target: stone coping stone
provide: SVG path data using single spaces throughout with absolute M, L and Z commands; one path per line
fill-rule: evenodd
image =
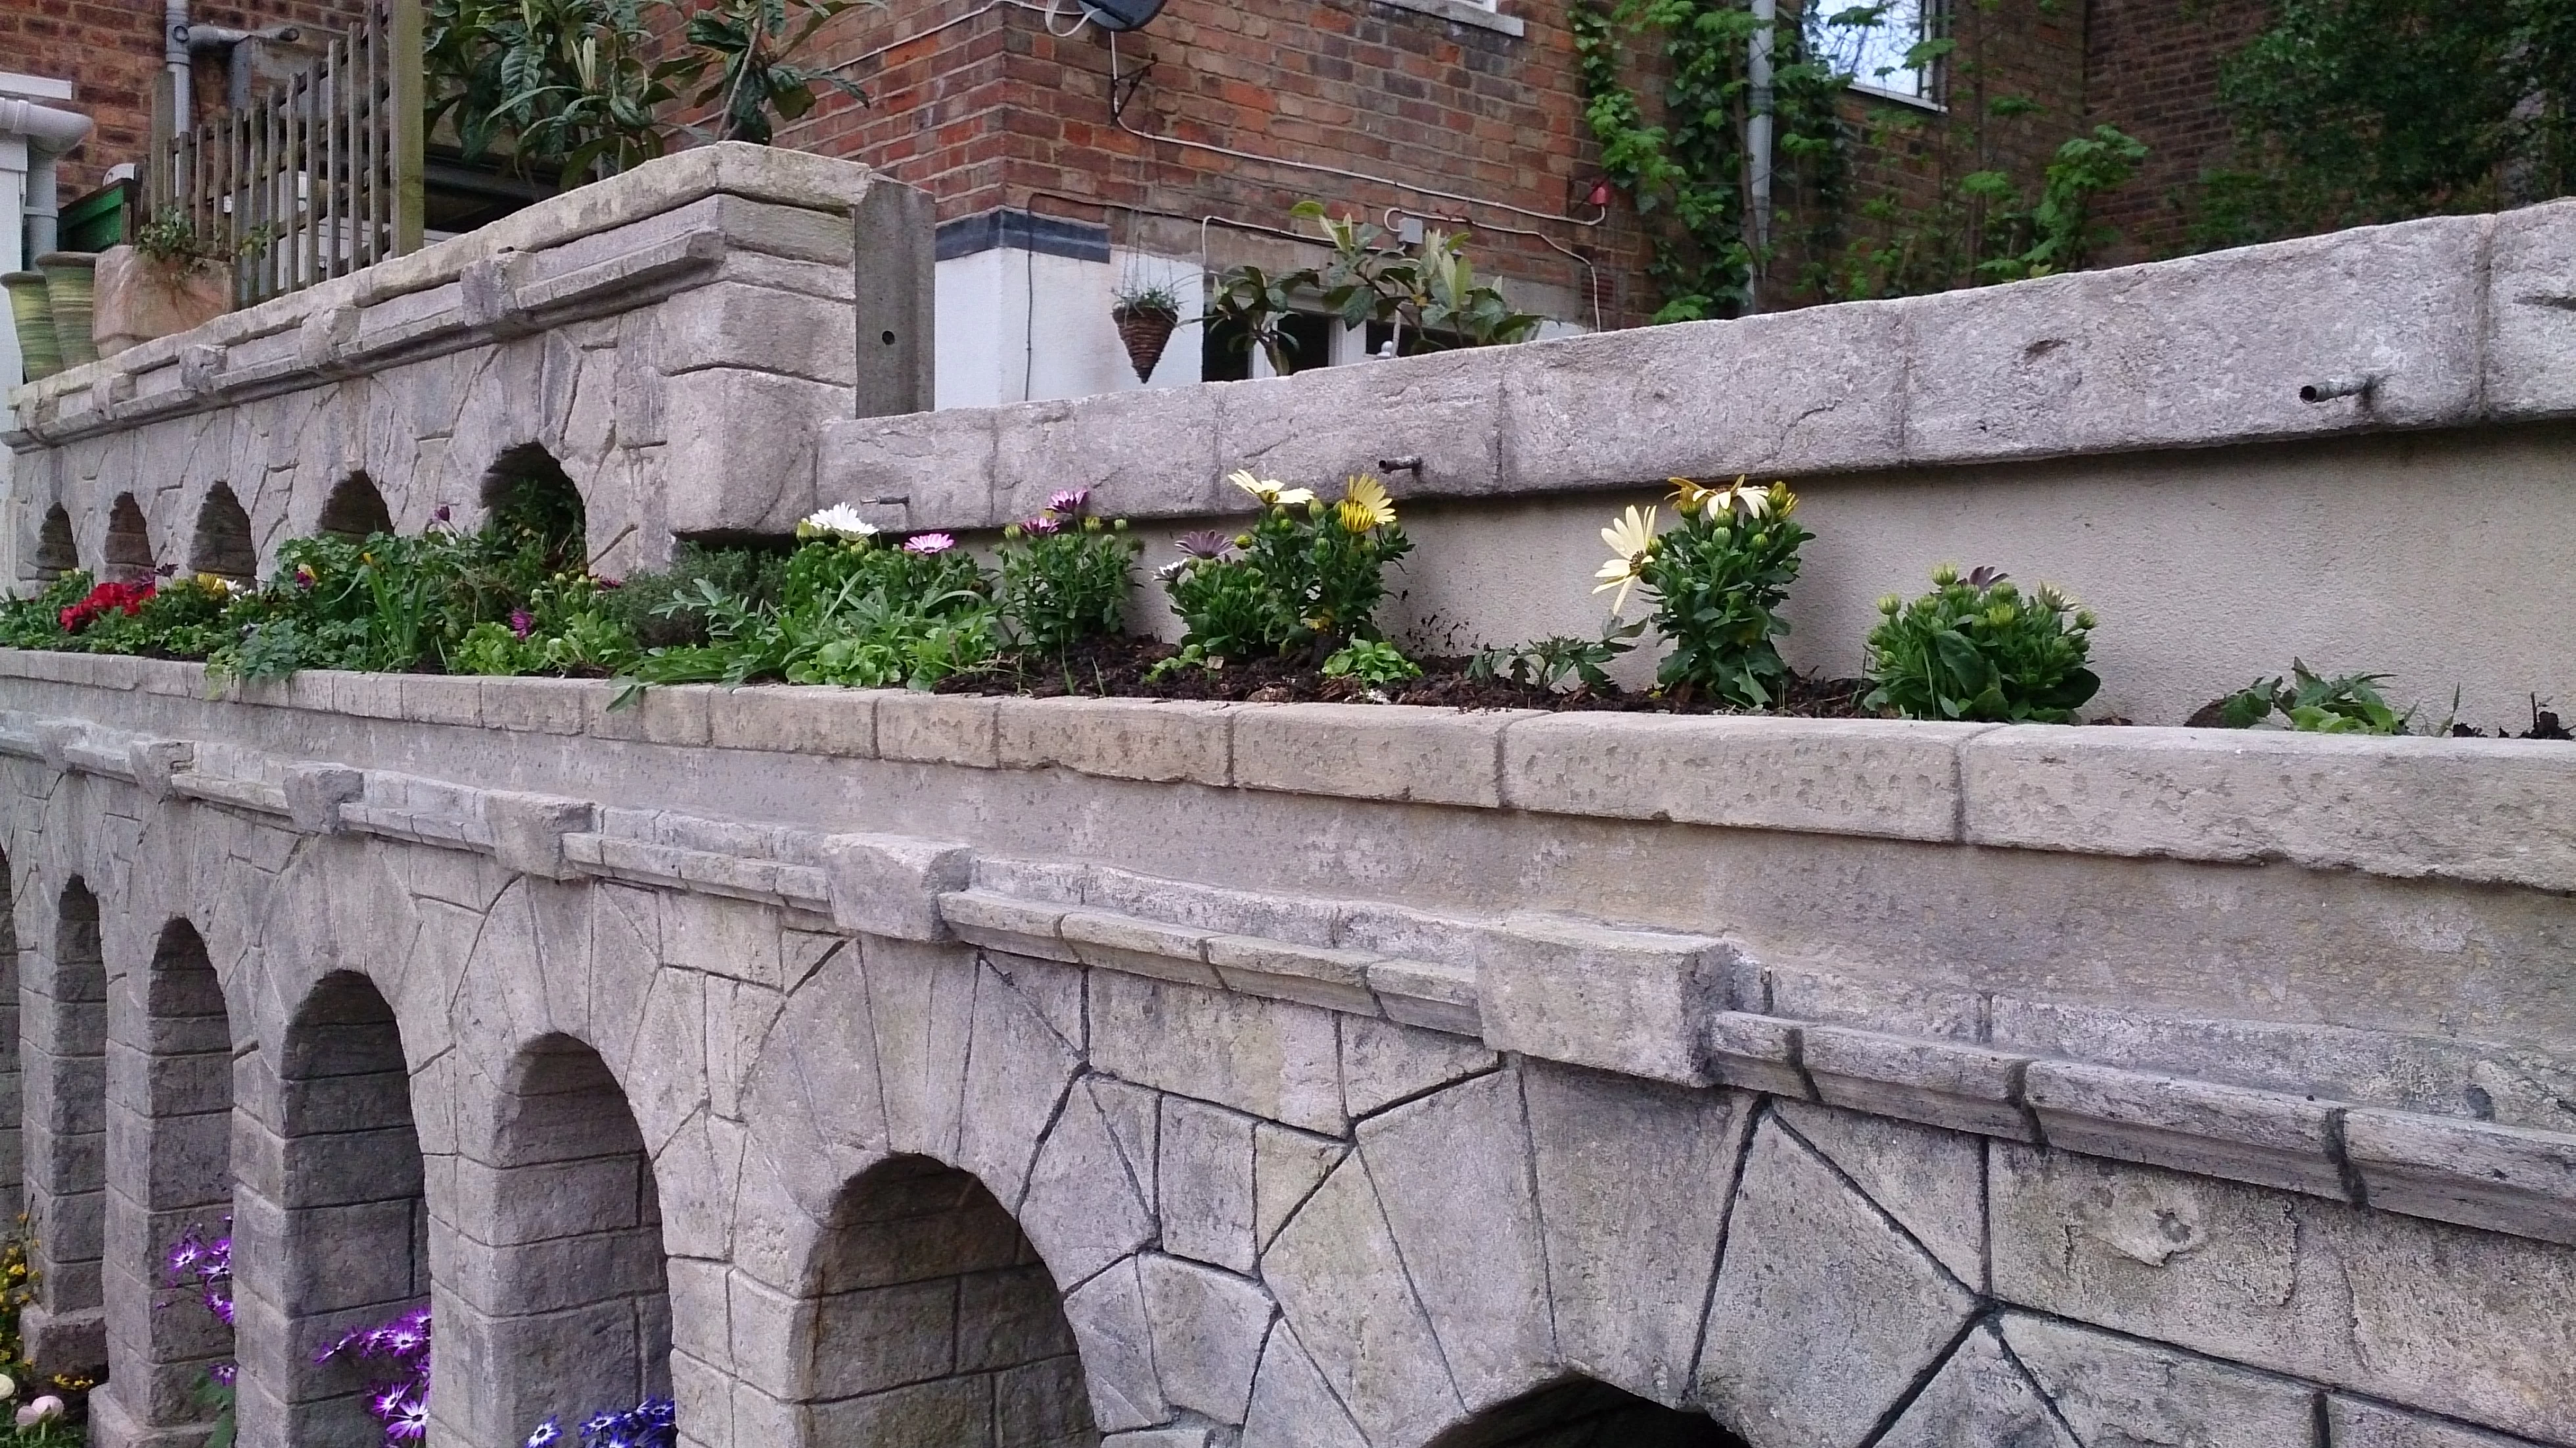
M 1103 778 L 1588 817 L 2214 863 L 2285 862 L 2312 869 L 2576 892 L 2576 746 L 2565 742 L 2325 736 L 2266 731 L 1944 724 L 1898 721 L 1482 711 L 1334 704 L 1225 704 L 1129 699 L 1028 699 L 821 688 L 687 686 L 649 689 L 633 707 L 609 709 L 618 687 L 603 680 L 437 678 L 314 671 L 210 691 L 200 664 L 0 649 L 0 677 L 445 726 L 990 769 L 1060 769 Z
M 1651 485 L 1670 476 L 1792 478 L 2171 450 L 2565 418 L 2576 412 L 2576 200 L 2494 215 L 2432 218 L 2151 263 L 1920 297 L 1619 331 L 1304 372 L 1291 377 L 836 422 L 828 429 L 818 495 L 904 528 L 996 528 L 1060 487 L 1115 478 L 1120 511 L 1141 519 L 1249 512 L 1222 477 L 1239 466 L 1321 488 L 1352 472 L 1383 472 L 1399 499 L 1471 499 Z
M 302 327 L 305 320 L 343 307 L 364 306 L 455 282 L 476 262 L 510 253 L 529 253 L 560 246 L 719 194 L 846 216 L 882 178 L 879 173 L 859 163 L 748 143 L 720 142 L 652 160 L 615 177 L 547 198 L 490 225 L 309 288 L 228 313 L 192 330 L 145 342 L 121 354 L 13 388 L 6 399 L 24 413 L 35 404 L 179 362 L 191 346 L 233 346 Z

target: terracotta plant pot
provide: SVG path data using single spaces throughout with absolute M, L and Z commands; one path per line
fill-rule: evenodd
M 1112 318 L 1140 383 L 1148 381 L 1179 322 L 1177 312 L 1162 308 L 1134 308 L 1122 305 L 1113 307 Z
M 36 381 L 61 371 L 63 363 L 42 272 L 20 271 L 0 275 L 0 287 L 5 287 L 22 359 L 25 381 Z M 12 384 L 16 379 L 0 378 L 0 385 Z
M 93 333 L 100 356 L 112 356 L 147 340 L 191 330 L 229 311 L 233 283 L 228 268 L 210 260 L 177 266 L 140 253 L 122 244 L 100 255 L 97 266 Z
M 99 360 L 92 334 L 95 253 L 56 251 L 36 257 L 35 267 L 45 275 L 47 295 L 64 368 L 74 368 Z

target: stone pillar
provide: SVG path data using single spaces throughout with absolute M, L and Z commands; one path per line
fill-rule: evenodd
M 35 1240 L 31 1263 L 38 1276 L 38 1298 L 21 1319 L 29 1357 L 41 1371 L 104 1375 L 106 1364 L 101 1267 L 103 1241 L 106 976 L 97 901 L 84 883 L 74 878 L 60 895 L 51 940 L 28 955 L 21 992 L 26 1206 Z
M 237 1338 L 240 1360 L 239 1423 L 241 1448 L 285 1448 L 380 1441 L 381 1429 L 364 1412 L 365 1375 L 351 1364 L 317 1364 L 314 1357 L 347 1331 L 383 1322 L 427 1300 L 429 1274 L 423 1159 L 414 1125 L 405 1057 L 394 1015 L 372 983 L 353 973 L 326 977 L 296 1013 L 274 1066 L 254 1051 L 237 1062 L 234 1127 Z
M 92 1400 L 97 1448 L 177 1448 L 202 1442 L 210 1423 L 197 1395 L 208 1368 L 233 1356 L 233 1334 L 207 1310 L 195 1289 L 168 1285 L 168 1250 L 192 1227 L 211 1239 L 229 1234 L 233 1192 L 230 1152 L 233 1098 L 232 1036 L 222 991 L 197 932 L 185 922 L 164 929 L 148 973 L 115 992 L 109 1009 L 105 1297 L 112 1377 Z

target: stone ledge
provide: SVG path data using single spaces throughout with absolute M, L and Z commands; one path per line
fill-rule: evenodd
M 1688 323 L 1301 373 L 1293 377 L 831 424 L 817 499 L 876 506 L 889 524 L 910 528 L 995 526 L 1079 468 L 1085 481 L 1117 477 L 1116 508 L 1132 518 L 1174 518 L 1244 512 L 1219 479 L 1246 464 L 1314 484 L 1411 454 L 1425 466 L 1391 481 L 1400 498 L 1476 498 L 1656 484 L 1668 476 L 1788 478 L 2224 446 L 2576 416 L 2576 386 L 2562 360 L 2576 340 L 2566 274 L 2576 258 L 2576 200 L 2491 216 L 2441 217 L 2123 268 L 1887 302 L 1848 303 L 1726 321 Z M 995 446 L 1032 415 L 1062 439 L 1091 439 L 1070 465 L 1059 446 Z
M 2576 892 L 2576 747 L 2562 742 L 2325 736 L 2266 731 L 1966 725 L 1896 721 L 1451 710 L 1328 704 L 1213 704 L 1131 699 L 1030 699 L 778 686 L 653 688 L 629 709 L 607 708 L 617 689 L 606 681 L 447 678 L 314 672 L 224 690 L 229 702 L 443 725 L 590 737 L 663 746 L 753 749 L 975 768 L 1059 769 L 1106 778 L 1654 822 L 2229 864 L 2281 861 L 2309 869 Z M 204 694 L 201 666 L 0 648 L 0 677 L 177 696 Z M 0 715 L 0 752 L 16 727 Z

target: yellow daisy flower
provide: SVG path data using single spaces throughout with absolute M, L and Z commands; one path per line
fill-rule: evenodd
M 1364 532 L 1372 527 L 1391 525 L 1396 521 L 1396 512 L 1391 499 L 1380 482 L 1372 476 L 1356 475 L 1347 480 L 1345 495 L 1337 506 L 1338 517 L 1345 530 L 1355 534 Z

